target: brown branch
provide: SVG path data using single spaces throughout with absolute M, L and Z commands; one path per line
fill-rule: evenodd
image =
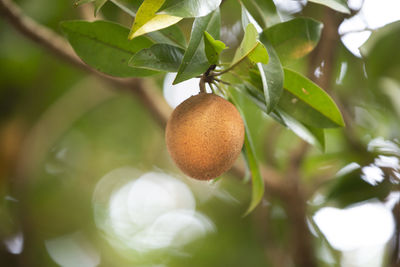
M 288 183 L 288 193 L 286 198 L 284 204 L 289 220 L 292 242 L 293 259 L 296 266 L 303 267 L 313 267 L 317 266 L 315 259 L 313 245 L 313 240 L 307 222 L 307 195 L 305 191 L 305 187 L 302 182 L 301 167 L 310 146 L 305 141 L 301 141 L 297 148 L 292 152 L 290 157 L 286 176 Z
M 10 0 L 0 0 L 0 14 L 6 18 L 14 27 L 24 35 L 39 44 L 63 59 L 67 61 L 77 67 L 85 69 L 84 63 L 76 56 L 74 52 L 65 40 L 56 33 L 49 29 L 35 22 L 35 21 L 23 14 L 22 10 Z
M 297 149 L 294 150 L 289 160 L 286 177 L 288 181 L 288 196 L 284 201 L 285 208 L 289 219 L 293 249 L 293 258 L 295 266 L 306 267 L 312 267 L 317 266 L 313 246 L 313 238 L 310 232 L 307 222 L 307 200 L 308 194 L 302 180 L 301 167 L 304 159 L 309 148 L 308 144 L 302 141 Z M 318 45 L 311 55 L 309 65 L 308 77 L 326 90 L 330 87 L 333 75 L 333 69 L 336 57 L 336 48 L 339 41 L 339 37 L 337 33 L 337 29 L 339 24 L 342 19 L 337 13 L 325 7 L 324 20 L 324 29 L 322 33 L 321 39 Z M 322 75 L 318 76 L 314 75 L 314 70 L 318 67 L 322 68 Z
M 109 76 L 99 72 L 90 67 L 81 61 L 67 42 L 66 40 L 53 31 L 39 24 L 24 14 L 22 10 L 10 0 L 0 0 L 0 13 L 22 34 L 50 51 L 56 56 L 81 69 L 91 74 L 93 74 L 116 87 L 123 88 L 135 94 L 147 108 L 160 125 L 165 125 L 169 114 L 168 110 L 164 101 L 154 93 L 150 92 L 151 89 L 147 88 L 143 80 L 135 78 L 127 79 L 122 79 Z

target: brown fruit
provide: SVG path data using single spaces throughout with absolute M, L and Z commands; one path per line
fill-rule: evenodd
M 172 158 L 180 169 L 187 175 L 194 178 L 202 180 L 208 180 L 217 177 L 226 171 L 231 168 L 239 154 L 243 145 L 244 137 L 244 125 L 241 117 L 235 106 L 223 98 L 213 94 L 201 93 L 187 99 L 174 110 L 167 124 L 166 131 L 166 142 L 168 150 Z

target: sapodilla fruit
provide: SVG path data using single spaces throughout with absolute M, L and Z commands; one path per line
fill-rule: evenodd
M 168 121 L 166 128 L 166 142 L 168 150 L 172 158 L 179 168 L 187 175 L 193 178 L 201 180 L 208 180 L 219 176 L 230 168 L 238 157 L 244 142 L 244 125 L 241 117 L 235 106 L 223 98 L 214 94 L 205 93 L 201 93 L 191 97 L 176 107 Z

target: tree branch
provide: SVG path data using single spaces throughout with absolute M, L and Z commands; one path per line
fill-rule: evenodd
M 127 79 L 123 79 L 109 76 L 99 72 L 82 62 L 65 39 L 53 31 L 39 24 L 24 14 L 20 8 L 10 0 L 0 0 L 0 12 L 9 22 L 13 26 L 22 34 L 50 51 L 56 56 L 66 61 L 74 66 L 91 74 L 95 75 L 116 87 L 123 88 L 133 93 L 140 98 L 142 102 L 147 108 L 160 125 L 165 126 L 168 117 L 170 112 L 166 106 L 165 102 L 159 97 L 151 92 L 152 90 L 147 87 L 142 79 L 133 78 Z

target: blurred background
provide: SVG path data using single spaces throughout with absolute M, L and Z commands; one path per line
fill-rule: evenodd
M 296 235 L 296 220 L 292 216 L 298 205 L 306 205 L 305 219 L 316 266 L 399 266 L 400 194 L 400 141 L 400 2 L 396 0 L 352 0 L 347 3 L 354 12 L 345 17 L 322 6 L 304 1 L 274 0 L 283 21 L 299 16 L 308 16 L 326 23 L 320 45 L 333 44 L 330 52 L 315 57 L 319 47 L 308 57 L 288 63 L 289 67 L 306 74 L 322 86 L 338 103 L 347 120 L 347 129 L 326 130 L 326 149 L 310 148 L 301 165 L 301 185 L 305 195 L 303 202 L 288 202 L 267 192 L 261 204 L 250 215 L 243 217 L 251 198 L 251 186 L 247 179 L 229 172 L 212 182 L 198 182 L 184 176 L 174 165 L 166 151 L 163 130 L 137 95 L 111 85 L 74 67 L 20 33 L 2 16 L 0 20 L 0 266 L 62 266 L 66 267 L 121 266 L 165 267 L 188 266 L 296 266 L 294 244 L 303 242 L 302 235 Z M 282 173 L 289 169 L 293 150 L 301 141 L 296 135 L 266 116 L 248 100 L 245 111 L 252 132 L 258 159 Z M 75 6 L 72 0 L 15 1 L 29 17 L 59 33 L 59 22 L 72 19 L 94 19 L 92 5 Z M 230 48 L 224 57 L 231 58 L 243 35 L 240 23 L 240 5 L 234 0 L 223 2 L 221 38 Z M 152 77 L 155 89 L 168 105 L 172 108 L 197 91 L 198 81 L 192 80 L 176 86 L 171 85 L 174 73 Z M 110 1 L 102 8 L 101 17 L 129 26 L 133 19 Z M 179 24 L 189 37 L 192 20 L 186 19 Z M 326 29 L 333 29 L 332 39 L 326 38 Z

